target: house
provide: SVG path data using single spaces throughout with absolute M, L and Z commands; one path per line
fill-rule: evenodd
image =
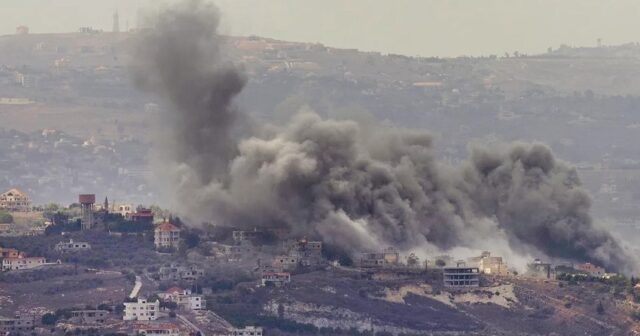
M 239 244 L 243 242 L 247 242 L 247 241 L 251 242 L 257 239 L 263 235 L 263 232 L 255 230 L 251 231 L 250 231 L 237 230 L 232 232 L 232 237 L 235 243 Z
M 159 323 L 150 322 L 142 323 L 139 322 L 134 325 L 133 330 L 135 335 L 156 336 L 181 336 L 180 328 L 176 324 L 172 323 L 163 322 Z
M 479 257 L 470 258 L 469 261 L 472 264 L 478 267 L 481 273 L 486 274 L 502 276 L 506 276 L 511 274 L 506 263 L 504 262 L 502 257 L 491 256 L 491 253 L 488 251 L 483 251 Z
M 289 272 L 266 272 L 262 274 L 261 281 L 262 286 L 272 285 L 277 287 L 281 287 L 291 282 L 291 277 Z
M 536 278 L 543 278 L 550 279 L 552 274 L 551 269 L 551 264 L 542 262 L 540 259 L 536 259 L 531 263 L 527 264 L 527 270 L 525 274 L 526 276 Z
M 111 211 L 110 212 L 119 214 L 124 218 L 128 218 L 128 216 L 134 212 L 134 208 L 132 204 L 114 204 Z
M 0 334 L 10 334 L 8 335 L 20 334 L 23 332 L 29 332 L 34 330 L 35 320 L 34 316 L 19 316 L 12 318 L 6 318 L 0 316 Z
M 601 267 L 594 265 L 590 263 L 584 263 L 575 266 L 575 269 L 590 276 L 599 277 L 603 277 L 606 273 L 605 269 Z
M 263 329 L 260 327 L 248 326 L 244 328 L 239 328 L 233 329 L 231 335 L 234 336 L 263 336 Z
M 89 243 L 85 242 L 75 242 L 71 239 L 67 242 L 61 242 L 57 243 L 54 249 L 59 252 L 71 252 L 87 250 L 91 249 L 91 245 Z
M 198 267 L 194 265 L 190 266 L 179 266 L 174 264 L 170 266 L 161 266 L 158 272 L 161 281 L 178 281 L 182 280 L 189 281 L 194 281 L 203 276 L 204 276 L 205 272 L 203 268 Z
M 189 310 L 201 310 L 206 306 L 205 301 L 201 296 L 192 294 L 190 290 L 186 289 L 182 289 L 178 287 L 173 287 L 162 293 L 159 296 L 164 300 L 176 303 L 180 309 Z
M 461 289 L 474 288 L 479 287 L 480 280 L 479 277 L 480 272 L 478 267 L 468 267 L 463 264 L 459 264 L 455 267 L 447 267 L 443 269 L 443 283 L 444 287 L 452 289 Z
M 154 231 L 154 243 L 156 248 L 178 248 L 180 240 L 180 229 L 172 223 L 166 221 L 158 225 L 157 225 Z
M 9 258 L 17 258 L 24 257 L 24 254 L 16 249 L 10 248 L 4 248 L 0 247 L 0 259 Z
M 75 323 L 84 324 L 100 324 L 105 323 L 110 311 L 102 310 L 77 310 L 71 312 L 71 316 L 70 321 Z
M 43 265 L 47 262 L 44 257 L 27 257 L 21 256 L 23 257 L 11 257 L 2 259 L 2 270 L 5 271 L 17 270 L 32 269 Z
M 147 224 L 153 224 L 154 219 L 154 215 L 151 209 L 142 208 L 138 208 L 135 212 L 130 214 L 129 217 L 132 221 L 136 223 Z
M 356 266 L 363 268 L 375 268 L 392 267 L 398 265 L 400 259 L 398 251 L 393 248 L 394 247 L 389 247 L 382 252 L 366 253 L 361 253 L 357 256 L 356 261 Z
M 301 265 L 306 266 L 314 265 L 319 264 L 322 260 L 322 241 L 310 241 L 305 238 L 305 239 L 298 240 L 290 244 L 288 251 L 288 256 L 296 258 Z
M 272 264 L 273 265 L 275 269 L 289 271 L 294 270 L 298 267 L 299 263 L 299 259 L 296 257 L 289 256 L 285 255 L 280 255 L 275 257 L 274 258 Z
M 145 299 L 139 298 L 134 302 L 125 302 L 124 304 L 125 306 L 123 320 L 129 321 L 133 320 L 144 321 L 156 320 L 158 318 L 160 305 L 158 299 L 154 302 L 149 302 Z
M 30 211 L 31 207 L 31 200 L 27 194 L 15 188 L 13 188 L 1 194 L 0 195 L 0 209 L 4 209 L 14 211 L 21 211 L 23 212 Z

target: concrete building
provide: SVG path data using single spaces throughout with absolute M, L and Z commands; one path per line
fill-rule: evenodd
M 590 276 L 597 277 L 601 277 L 605 276 L 606 272 L 604 268 L 594 265 L 590 263 L 582 263 L 584 264 L 579 264 L 574 267 L 575 269 L 576 270 L 580 272 L 585 273 Z
M 75 323 L 82 324 L 100 324 L 105 323 L 110 311 L 102 310 L 77 310 L 71 312 L 71 316 L 70 321 Z
M 366 253 L 361 253 L 357 256 L 356 261 L 356 266 L 363 268 L 378 268 L 398 266 L 400 259 L 399 252 L 392 247 L 389 247 L 382 252 Z
M 54 249 L 59 252 L 74 252 L 78 251 L 89 250 L 91 249 L 91 245 L 89 243 L 85 242 L 74 242 L 72 238 L 67 242 L 61 242 L 57 243 Z
M 251 242 L 257 239 L 263 235 L 263 232 L 255 230 L 251 231 L 237 230 L 232 232 L 232 237 L 235 243 L 238 244 L 249 241 Z
M 233 329 L 231 335 L 234 336 L 263 336 L 263 328 L 259 327 L 252 326 L 248 326 L 244 328 L 239 328 Z
M 296 257 L 289 256 L 285 255 L 275 256 L 272 265 L 273 265 L 275 269 L 286 271 L 291 271 L 296 269 L 300 263 L 300 260 Z
M 16 188 L 13 188 L 1 194 L 0 195 L 0 209 L 5 209 L 5 210 L 26 212 L 31 210 L 31 201 L 28 195 Z
M 322 241 L 310 241 L 305 238 L 296 241 L 290 244 L 288 251 L 288 256 L 295 258 L 299 261 L 296 261 L 303 266 L 308 266 L 315 265 L 321 263 L 322 259 Z
M 484 251 L 479 257 L 475 257 L 468 259 L 469 263 L 473 265 L 478 267 L 481 273 L 486 274 L 502 276 L 506 276 L 511 274 L 507 264 L 504 261 L 502 257 L 491 256 L 491 253 L 488 251 Z
M 125 302 L 124 304 L 125 306 L 123 320 L 130 321 L 148 321 L 157 320 L 159 313 L 160 305 L 158 299 L 154 302 L 149 302 L 145 299 L 138 298 L 136 302 Z
M 262 286 L 272 285 L 277 287 L 281 287 L 291 282 L 291 278 L 290 273 L 286 272 L 266 272 L 262 274 L 261 281 Z
M 137 208 L 136 211 L 130 214 L 129 217 L 132 221 L 136 223 L 149 224 L 153 224 L 154 219 L 154 215 L 151 209 L 141 208 Z
M 174 264 L 170 266 L 161 266 L 158 272 L 161 281 L 178 281 L 182 280 L 187 281 L 194 281 L 201 277 L 203 277 L 205 273 L 204 269 L 200 267 L 194 265 L 190 266 L 179 266 Z
M 4 248 L 0 247 L 0 259 L 7 258 L 17 258 L 24 257 L 23 253 L 16 249 L 10 248 Z
M 10 258 L 2 258 L 2 271 L 20 270 L 31 269 L 42 266 L 46 263 L 45 257 L 20 257 L 14 258 L 8 257 Z
M 189 310 L 199 310 L 203 309 L 206 305 L 205 300 L 199 295 L 192 294 L 191 290 L 186 289 L 182 289 L 178 287 L 173 287 L 162 293 L 159 296 L 164 300 L 176 303 L 180 309 Z
M 172 223 L 168 222 L 164 222 L 158 225 L 157 225 L 154 231 L 154 243 L 156 248 L 178 248 L 180 240 L 180 229 Z
M 4 334 L 13 335 L 18 335 L 22 333 L 29 333 L 34 330 L 35 322 L 35 318 L 32 316 L 20 316 L 12 318 L 0 317 L 0 333 Z
M 551 267 L 551 263 L 545 263 L 538 259 L 535 259 L 533 262 L 527 265 L 527 270 L 525 276 L 537 278 L 541 278 L 550 279 L 552 276 Z
M 459 289 L 476 288 L 480 286 L 479 269 L 476 267 L 468 267 L 462 264 L 455 267 L 447 267 L 443 269 L 443 283 L 444 287 L 452 289 Z
M 132 204 L 114 204 L 111 209 L 110 212 L 119 214 L 124 218 L 129 218 L 127 217 L 135 211 L 135 210 Z
M 161 322 L 147 322 L 145 323 L 136 323 L 133 328 L 134 333 L 135 335 L 156 336 L 182 336 L 179 326 L 173 323 Z

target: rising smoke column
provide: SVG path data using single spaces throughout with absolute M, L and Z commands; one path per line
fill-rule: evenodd
M 242 228 L 289 228 L 293 235 L 317 236 L 350 251 L 373 249 L 392 244 L 405 250 L 428 246 L 446 250 L 458 246 L 476 248 L 495 238 L 505 241 L 516 251 L 533 251 L 553 257 L 595 262 L 612 269 L 627 270 L 632 267 L 625 252 L 609 234 L 595 227 L 589 214 L 590 199 L 581 186 L 575 170 L 554 159 L 550 150 L 542 145 L 515 144 L 502 149 L 475 149 L 470 160 L 459 169 L 443 165 L 435 160 L 431 136 L 424 132 L 362 124 L 341 120 L 324 120 L 314 113 L 301 113 L 285 126 L 249 129 L 246 125 L 247 118 L 234 107 L 233 100 L 247 82 L 241 71 L 223 58 L 221 51 L 223 40 L 216 32 L 220 16 L 215 8 L 200 1 L 189 1 L 170 8 L 158 16 L 154 29 L 140 35 L 134 57 L 134 77 L 139 86 L 166 99 L 167 105 L 163 121 L 169 126 L 156 150 L 162 162 L 155 164 L 158 184 L 163 185 L 172 207 L 194 221 L 206 221 Z

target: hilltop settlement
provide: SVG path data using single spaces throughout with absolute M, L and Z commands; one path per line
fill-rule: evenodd
M 157 207 L 111 202 L 106 198 L 98 203 L 95 194 L 79 194 L 76 203 L 66 206 L 51 204 L 40 206 L 32 204 L 29 194 L 13 187 L 0 195 L 0 255 L 2 267 L 0 280 L 0 331 L 10 335 L 52 334 L 175 335 L 449 335 L 454 334 L 477 335 L 551 335 L 553 331 L 562 330 L 561 335 L 583 335 L 585 331 L 598 330 L 611 335 L 623 335 L 639 329 L 636 320 L 640 318 L 640 286 L 638 279 L 616 274 L 589 263 L 552 263 L 539 259 L 531 260 L 524 270 L 518 270 L 504 257 L 485 251 L 471 257 L 448 255 L 419 256 L 414 253 L 404 253 L 390 246 L 371 251 L 345 251 L 310 237 L 295 237 L 284 229 L 265 230 L 228 228 L 204 224 L 198 227 L 188 226 L 168 211 Z

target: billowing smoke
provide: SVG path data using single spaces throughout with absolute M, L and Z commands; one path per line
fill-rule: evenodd
M 594 262 L 618 270 L 630 270 L 633 266 L 627 254 L 610 234 L 594 226 L 589 215 L 590 199 L 582 188 L 575 170 L 556 160 L 548 148 L 539 144 L 513 144 L 504 148 L 474 149 L 468 162 L 460 167 L 446 166 L 435 159 L 431 135 L 423 132 L 358 123 L 344 120 L 325 120 L 312 112 L 300 113 L 285 126 L 247 127 L 247 119 L 233 106 L 233 100 L 247 82 L 241 70 L 224 59 L 221 48 L 225 41 L 216 34 L 219 18 L 216 8 L 199 1 L 189 1 L 162 12 L 155 22 L 155 28 L 140 35 L 134 62 L 135 78 L 141 87 L 166 98 L 167 106 L 163 121 L 169 126 L 161 135 L 162 142 L 157 147 L 159 162 L 155 163 L 158 184 L 164 187 L 174 209 L 195 222 L 206 221 L 242 228 L 287 228 L 295 235 L 316 236 L 351 251 L 374 249 L 391 244 L 407 251 L 421 248 L 450 249 L 458 247 L 483 248 L 507 244 L 511 250 L 524 254 L 544 254 L 555 258 Z

